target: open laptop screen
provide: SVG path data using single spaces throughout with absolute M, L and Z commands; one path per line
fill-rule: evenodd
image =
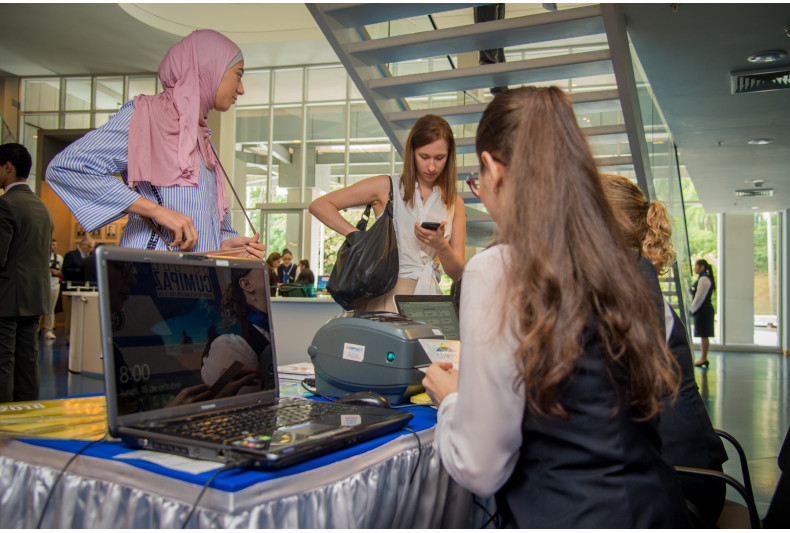
M 117 416 L 202 403 L 264 391 L 276 391 L 276 385 L 266 269 L 257 261 L 254 268 L 232 268 L 228 261 L 208 259 L 202 265 L 193 261 L 156 261 L 156 255 L 148 254 L 153 260 L 106 259 L 99 284 L 103 322 L 111 327 L 112 364 L 105 367 L 108 396 L 114 393 Z M 109 347 L 106 337 L 103 346 Z M 102 351 L 107 356 L 109 349 Z
M 459 322 L 455 304 L 451 296 L 415 295 L 395 295 L 395 302 L 399 313 L 415 321 L 422 322 L 434 326 L 442 331 L 447 340 L 459 340 Z

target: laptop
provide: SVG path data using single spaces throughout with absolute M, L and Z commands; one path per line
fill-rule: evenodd
M 428 324 L 440 329 L 447 340 L 460 340 L 458 310 L 452 296 L 446 295 L 405 295 L 401 294 L 394 297 L 398 313 L 412 320 Z
M 326 293 L 327 291 L 326 287 L 328 283 L 330 276 L 328 275 L 320 275 L 318 276 L 317 285 L 317 291 L 322 293 Z
M 413 414 L 392 409 L 279 397 L 276 347 L 266 264 L 259 260 L 219 257 L 173 252 L 161 252 L 102 246 L 96 253 L 100 322 L 109 432 L 134 447 L 223 462 L 251 459 L 260 468 L 281 468 L 405 426 Z

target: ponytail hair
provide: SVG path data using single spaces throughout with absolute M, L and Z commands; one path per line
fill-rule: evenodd
M 716 284 L 712 266 L 704 259 L 698 259 L 695 264 L 702 266 L 710 279 L 712 287 L 711 292 L 716 291 Z
M 612 174 L 601 174 L 604 190 L 610 203 L 622 213 L 627 220 L 623 229 L 630 246 L 640 250 L 641 254 L 653 264 L 659 275 L 664 273 L 674 264 L 676 256 L 671 238 L 672 234 L 672 227 L 666 207 L 659 201 L 648 202 L 642 190 L 634 183 L 626 177 Z

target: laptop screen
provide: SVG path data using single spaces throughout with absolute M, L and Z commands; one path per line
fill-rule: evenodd
M 320 290 L 325 290 L 330 277 L 331 276 L 325 275 L 319 275 L 318 278 L 318 282 L 317 289 Z
M 399 313 L 413 320 L 431 325 L 441 330 L 447 340 L 459 340 L 459 323 L 455 305 L 451 296 L 409 295 L 395 295 L 395 301 Z
M 130 254 L 117 251 L 103 254 L 99 285 L 103 326 L 109 324 L 111 331 L 111 346 L 104 330 L 104 357 L 112 352 L 111 364 L 105 366 L 108 400 L 108 407 L 113 402 L 119 416 L 193 404 L 212 406 L 222 399 L 269 391 L 276 393 L 276 382 L 267 272 L 261 262 L 213 259 L 196 260 L 179 260 L 176 253 L 163 255 L 146 252 L 138 261 L 111 257 Z

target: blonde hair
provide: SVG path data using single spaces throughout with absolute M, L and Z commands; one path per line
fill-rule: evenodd
M 671 238 L 672 234 L 672 227 L 665 205 L 658 201 L 648 202 L 641 189 L 626 177 L 612 174 L 601 174 L 604 188 L 607 197 L 611 204 L 621 211 L 627 219 L 624 229 L 627 238 L 632 239 L 633 248 L 640 250 L 642 255 L 648 259 L 654 266 L 659 274 L 663 274 L 674 264 L 676 256 Z

